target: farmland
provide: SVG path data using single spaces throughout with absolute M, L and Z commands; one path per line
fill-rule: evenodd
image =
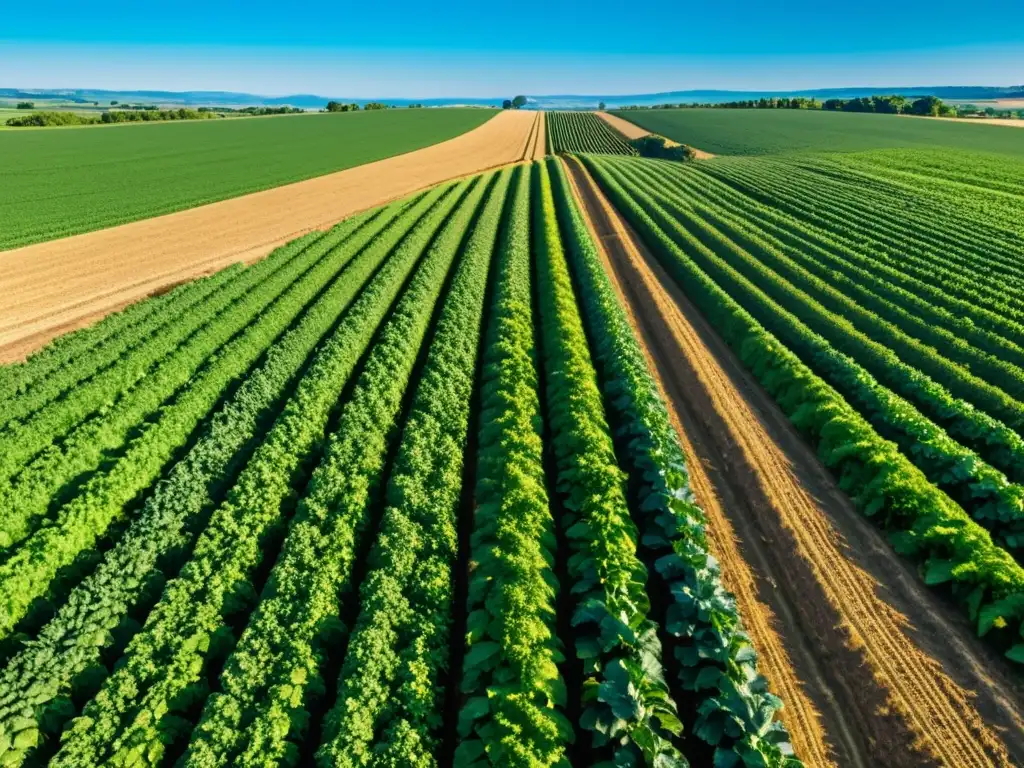
M 1024 137 L 1017 131 L 1000 131 L 994 136 L 982 126 L 949 121 L 895 116 L 809 110 L 689 109 L 661 110 L 616 110 L 616 115 L 632 122 L 651 132 L 714 154 L 757 155 L 797 152 L 943 148 L 999 154 L 1019 158 L 1024 157 Z
M 612 128 L 594 114 L 589 112 L 555 112 L 546 113 L 549 149 L 552 153 L 571 152 L 589 152 L 633 155 L 638 154 L 628 143 L 624 136 Z
M 423 149 L 292 184 L 98 231 L 0 252 L 0 292 L 14 298 L 0 306 L 0 361 L 18 359 L 60 333 L 92 322 L 115 309 L 189 279 L 238 263 L 260 258 L 278 246 L 308 231 L 326 229 L 348 216 L 456 176 L 471 174 L 543 154 L 543 114 L 509 111 L 498 114 L 479 127 L 453 139 Z M 70 198 L 87 207 L 89 200 L 73 193 Z M 135 126 L 114 126 L 112 131 L 135 131 Z M 246 123 L 287 118 L 255 118 Z M 188 167 L 179 167 L 179 173 L 188 174 Z M 161 126 L 139 126 L 142 131 Z M 337 115 L 342 122 L 352 115 Z M 304 116 L 286 119 L 314 119 Z
M 63 339 L 19 366 L 1 369 L 10 410 L 3 429 L 5 518 L 0 583 L 4 659 L 0 730 L 5 765 L 45 760 L 58 767 L 143 758 L 152 765 L 178 758 L 186 765 L 268 764 L 310 756 L 337 765 L 372 750 L 397 764 L 432 764 L 447 754 L 463 765 L 490 764 L 676 760 L 757 751 L 774 765 L 786 765 L 787 733 L 771 716 L 780 703 L 764 691 L 732 598 L 723 592 L 687 482 L 685 460 L 641 351 L 608 282 L 559 163 L 549 161 L 446 184 L 294 241 L 256 264 L 186 285 Z M 696 614 L 683 584 L 717 597 Z M 617 703 L 627 695 L 639 704 L 626 716 Z M 562 666 L 563 653 L 584 661 Z
M 943 764 L 1005 764 L 1007 757 L 982 756 L 978 749 L 990 735 L 946 745 L 933 725 L 973 719 L 939 684 L 910 683 L 914 655 L 944 653 L 930 643 L 891 644 L 904 635 L 888 616 L 893 606 L 924 635 L 935 618 L 922 615 L 928 596 L 901 594 L 890 566 L 863 559 L 871 545 L 850 517 L 857 512 L 881 530 L 895 553 L 917 564 L 922 581 L 958 610 L 978 638 L 1004 657 L 986 665 L 1021 663 L 1021 488 L 1017 456 L 1021 332 L 1013 297 L 1020 222 L 998 208 L 1015 204 L 1001 188 L 1020 183 L 1017 168 L 970 155 L 909 152 L 897 166 L 889 153 L 723 159 L 690 165 L 608 156 L 582 156 L 582 163 L 629 225 L 646 257 L 633 256 L 633 267 L 621 266 L 621 280 L 646 285 L 629 302 L 637 316 L 653 315 L 652 306 L 690 307 L 738 357 L 737 362 L 790 422 L 767 433 L 753 419 L 742 436 L 734 415 L 704 438 L 714 447 L 723 431 L 722 451 L 748 441 L 758 454 L 729 458 L 723 465 L 745 464 L 765 479 L 808 460 L 827 468 L 849 500 L 814 509 L 829 492 L 817 490 L 804 511 L 793 501 L 814 484 L 806 477 L 788 492 L 778 479 L 770 482 L 783 501 L 776 513 L 728 511 L 728 523 L 740 529 L 791 526 L 796 562 L 812 563 L 804 587 L 785 595 L 800 577 L 791 572 L 794 560 L 763 551 L 764 564 L 748 550 L 746 560 L 779 587 L 769 600 L 780 616 L 794 615 L 799 635 L 816 622 L 808 604 L 819 589 L 839 611 L 835 648 L 851 643 L 863 650 L 853 665 L 873 671 L 842 710 L 873 712 L 870 690 L 881 687 L 898 710 L 915 713 L 927 699 L 932 728 L 912 728 L 933 754 L 960 754 Z M 711 350 L 692 351 L 686 333 L 663 330 L 698 321 L 666 309 L 648 325 L 657 365 L 681 382 L 704 378 Z M 768 461 L 774 446 L 784 446 L 790 429 L 815 450 L 818 460 L 790 455 L 774 471 Z M 707 380 L 711 412 L 742 414 L 745 398 Z M 855 604 L 873 588 L 853 586 L 864 568 L 887 587 L 886 599 L 871 609 Z M 847 541 L 860 540 L 852 554 L 826 553 L 829 527 L 838 528 Z M 694 416 L 681 432 L 697 440 L 707 419 Z M 682 421 L 695 398 L 691 388 L 677 393 Z M 844 730 L 819 703 L 833 740 Z M 956 172 L 974 166 L 982 170 L 978 186 Z M 795 638 L 786 640 L 794 666 L 802 666 Z M 680 357 L 692 360 L 689 374 L 672 368 Z M 893 760 L 869 749 L 868 762 Z M 892 660 L 905 654 L 900 674 L 893 671 Z M 862 623 L 865 615 L 876 616 L 874 628 Z M 747 486 L 745 493 L 755 500 L 761 492 Z M 852 666 L 841 674 L 848 680 L 857 676 Z M 667 285 L 678 295 L 659 298 Z M 852 501 L 849 517 L 836 513 Z
M 996 225 L 983 228 L 967 213 L 941 227 L 927 193 L 906 204 L 900 241 L 892 240 L 881 208 L 898 187 L 850 190 L 854 183 L 827 174 L 839 167 L 823 160 L 802 168 L 798 163 L 722 162 L 699 170 L 654 163 L 587 159 L 588 164 L 660 256 L 670 273 L 694 286 L 691 298 L 711 318 L 735 315 L 744 320 L 724 337 L 735 349 L 745 345 L 749 364 L 760 358 L 762 383 L 785 401 L 825 463 L 852 489 L 873 488 L 854 497 L 866 514 L 902 536 L 914 533 L 932 545 L 916 544 L 905 552 L 924 562 L 930 584 L 958 584 L 965 564 L 987 562 L 957 589 L 972 621 L 994 611 L 1003 617 L 1008 632 L 1001 637 L 982 619 L 979 632 L 1002 644 L 1011 659 L 1024 660 L 1024 645 L 1016 644 L 1024 615 L 1010 616 L 1002 600 L 1022 589 L 1020 558 L 1024 469 L 1019 464 L 1024 362 L 1019 344 L 1023 338 L 1011 234 Z M 916 502 L 910 508 L 893 508 L 900 485 L 883 490 L 874 475 L 883 445 L 877 433 L 901 447 L 902 456 L 890 455 L 883 467 L 906 467 L 903 483 Z M 833 404 L 848 409 L 846 433 L 837 433 L 813 411 Z M 766 331 L 786 348 L 756 353 L 748 342 Z M 934 530 L 960 528 L 974 539 L 954 546 Z M 861 435 L 864 454 L 836 449 Z M 969 224 L 977 239 L 957 240 L 955 229 Z M 914 245 L 914 258 L 903 250 L 909 242 Z M 815 392 L 808 382 L 828 385 Z M 989 250 L 995 242 L 1010 249 Z M 988 599 L 1003 609 L 986 608 Z
M 1024 761 L 1024 156 L 982 127 L 982 150 L 935 121 L 839 114 L 876 122 L 821 129 L 820 114 L 715 110 L 623 112 L 668 121 L 654 131 L 721 154 L 692 163 L 638 157 L 612 122 L 592 114 L 507 111 L 456 141 L 283 188 L 4 254 L 27 264 L 11 278 L 10 319 L 27 351 L 88 308 L 105 317 L 0 370 L 0 765 L 292 766 L 645 766 L 759 768 L 1009 768 Z M 128 252 L 165 239 L 160 271 Z M 704 146 L 694 133 L 705 113 L 722 113 L 744 129 L 707 123 Z M 114 313 L 105 284 L 135 286 Z M 228 245 L 261 242 L 243 265 Z M 265 196 L 276 201 L 247 216 L 240 207 Z M 742 121 L 772 115 L 762 133 Z
M 4 131 L 0 136 L 0 155 L 5 159 L 0 174 L 0 249 L 91 231 L 314 177 L 422 148 L 463 134 L 495 116 L 491 109 L 416 109 L 334 114 L 273 117 L 256 120 L 205 121 L 75 129 Z

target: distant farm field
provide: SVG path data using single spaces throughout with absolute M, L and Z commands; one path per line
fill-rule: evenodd
M 480 126 L 496 113 L 480 109 L 421 109 L 85 128 L 4 130 L 0 137 L 0 250 L 98 229 L 224 199 L 360 165 L 441 142 Z
M 677 110 L 627 110 L 614 113 L 652 132 L 715 154 L 744 155 L 759 155 L 801 151 L 857 151 L 877 149 L 944 147 L 1024 157 L 1024 132 L 1002 131 L 996 137 L 982 126 L 939 120 L 915 119 L 890 115 L 790 110 L 681 109 Z

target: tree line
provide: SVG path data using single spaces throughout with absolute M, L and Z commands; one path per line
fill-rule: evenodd
M 183 108 L 163 111 L 159 109 L 139 111 L 116 110 L 104 112 L 97 116 L 87 116 L 65 111 L 43 111 L 7 120 L 6 125 L 13 127 L 38 127 L 109 124 L 135 122 L 152 122 L 161 121 L 215 119 L 223 116 L 216 113 Z
M 379 102 L 369 102 L 363 105 L 356 103 L 344 103 L 336 101 L 329 101 L 324 111 L 329 112 L 346 112 L 363 110 L 368 111 L 395 109 L 399 108 L 398 105 L 390 105 Z M 408 108 L 423 108 L 423 103 L 411 103 L 405 106 Z
M 812 97 L 778 97 L 741 100 L 719 103 L 692 103 L 662 104 L 650 106 L 629 106 L 620 108 L 625 110 L 713 108 L 718 109 L 792 109 L 912 115 L 944 117 L 951 117 L 981 114 L 981 110 L 970 105 L 961 108 L 944 102 L 934 95 L 912 98 L 897 94 L 844 99 L 833 98 L 822 101 Z M 998 112 L 994 108 L 985 109 L 983 113 L 994 117 Z M 1024 117 L 1024 109 L 1017 114 Z M 1003 116 L 1011 116 L 1006 111 Z
M 6 121 L 6 125 L 13 127 L 42 127 L 111 124 L 135 122 L 146 122 L 217 119 L 229 116 L 258 116 L 301 113 L 305 110 L 289 107 L 249 107 L 237 109 L 201 107 L 197 109 L 183 108 L 163 110 L 151 105 L 130 108 L 125 104 L 123 108 L 109 110 L 97 115 L 83 115 L 68 111 L 39 111 L 28 115 L 11 118 Z

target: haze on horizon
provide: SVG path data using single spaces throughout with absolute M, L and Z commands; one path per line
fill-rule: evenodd
M 827 87 L 945 85 L 1012 85 L 1024 82 L 1024 5 L 1017 0 L 980 0 L 968 6 L 948 0 L 870 0 L 855 6 L 827 8 L 812 0 L 799 0 L 780 6 L 744 0 L 679 11 L 678 5 L 657 0 L 634 15 L 620 3 L 551 1 L 539 18 L 527 18 L 522 4 L 487 5 L 454 0 L 439 10 L 413 0 L 396 0 L 385 8 L 372 2 L 350 6 L 312 0 L 295 13 L 281 3 L 183 0 L 173 7 L 145 9 L 128 0 L 105 0 L 96 4 L 45 0 L 6 8 L 0 35 L 0 84 L 6 87 L 132 90 L 231 90 L 274 96 L 301 93 L 355 97 L 489 98 L 514 92 L 536 94 L 628 94 L 690 89 L 791 90 Z

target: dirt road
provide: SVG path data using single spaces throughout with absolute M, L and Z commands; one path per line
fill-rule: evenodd
M 132 302 L 184 280 L 215 271 L 235 262 L 257 260 L 274 248 L 308 231 L 327 227 L 352 214 L 452 178 L 535 157 L 538 131 L 543 156 L 543 113 L 505 110 L 478 128 L 453 139 L 414 152 L 289 185 L 104 230 L 0 252 L 0 363 L 18 359 L 60 334 L 85 325 Z
M 528 138 L 527 149 L 525 153 L 525 159 L 537 160 L 542 159 L 546 154 L 546 121 L 544 112 L 537 112 L 534 125 Z
M 612 276 L 645 345 L 689 457 L 692 486 L 709 518 L 709 533 L 728 588 L 735 593 L 765 673 L 786 704 L 783 718 L 806 765 L 864 768 L 907 766 L 1024 766 L 1024 722 L 1020 682 L 1010 678 L 1002 661 L 975 642 L 970 630 L 923 586 L 916 574 L 894 555 L 882 537 L 859 515 L 785 417 L 610 205 L 583 169 L 572 160 L 568 166 L 598 242 L 602 244 Z
M 607 123 L 621 133 L 628 139 L 635 139 L 650 135 L 652 133 L 645 129 L 629 121 L 606 112 L 597 112 L 596 114 Z M 695 154 L 695 159 L 701 160 L 712 159 L 715 155 L 691 146 Z M 678 146 L 677 142 L 666 139 L 666 146 Z

